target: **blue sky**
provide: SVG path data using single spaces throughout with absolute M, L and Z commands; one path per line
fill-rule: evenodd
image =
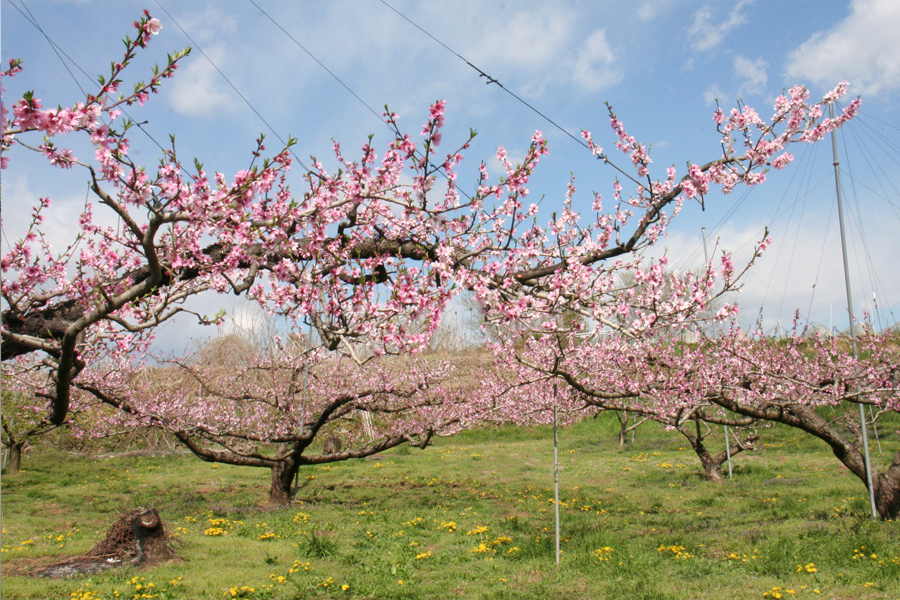
M 575 173 L 579 206 L 589 209 L 593 190 L 611 198 L 614 171 L 597 163 L 584 148 L 497 86 L 486 84 L 470 66 L 397 14 L 401 13 L 577 137 L 580 129 L 589 129 L 601 146 L 614 147 L 604 102 L 610 102 L 630 133 L 652 146 L 651 157 L 660 178 L 669 164 L 682 169 L 688 160 L 701 163 L 717 157 L 717 135 L 712 119 L 715 97 L 728 109 L 739 97 L 766 117 L 781 89 L 800 82 L 820 96 L 842 79 L 851 81 L 851 94 L 863 96 L 862 116 L 840 140 L 856 312 L 871 311 L 878 327 L 900 320 L 900 152 L 896 141 L 900 122 L 900 4 L 894 0 L 743 2 L 551 2 L 413 1 L 387 0 L 396 12 L 378 0 L 295 1 L 74 1 L 2 0 L 2 59 L 23 58 L 25 73 L 5 83 L 10 102 L 30 88 L 47 106 L 75 104 L 82 92 L 32 20 L 70 57 L 64 60 L 83 88 L 93 89 L 82 69 L 94 77 L 121 55 L 121 38 L 131 33 L 131 23 L 146 7 L 164 26 L 135 66 L 132 77 L 141 78 L 169 52 L 191 44 L 195 51 L 161 93 L 131 115 L 160 143 L 174 132 L 182 159 L 197 156 L 206 167 L 230 175 L 248 164 L 256 136 L 266 132 L 271 150 L 279 146 L 275 136 L 299 138 L 295 153 L 304 160 L 311 154 L 330 165 L 332 137 L 352 156 L 371 133 L 379 150 L 389 141 L 389 131 L 368 108 L 298 46 L 298 42 L 378 114 L 387 103 L 410 133 L 417 136 L 432 101 L 445 98 L 448 108 L 443 147 L 463 142 L 471 126 L 479 132 L 459 180 L 464 190 L 482 158 L 492 173 L 500 173 L 493 155 L 502 144 L 514 159 L 522 155 L 533 132 L 540 128 L 549 139 L 551 155 L 543 160 L 531 186 L 533 198 L 542 198 L 546 216 L 561 203 L 570 173 Z M 705 211 L 689 203 L 662 244 L 678 269 L 695 268 L 703 258 L 702 227 L 710 244 L 744 254 L 768 225 L 776 241 L 748 278 L 739 302 L 746 322 L 753 322 L 762 307 L 767 327 L 788 326 L 795 308 L 806 318 L 842 328 L 847 325 L 830 141 L 795 150 L 795 163 L 755 191 L 707 197 Z M 51 196 L 58 211 L 48 226 L 63 240 L 85 195 L 85 173 L 54 170 L 41 160 L 17 152 L 3 175 L 4 250 L 20 231 L 36 197 Z M 133 134 L 133 154 L 152 167 L 160 153 L 149 137 Z M 203 334 L 186 326 L 178 332 L 199 337 Z

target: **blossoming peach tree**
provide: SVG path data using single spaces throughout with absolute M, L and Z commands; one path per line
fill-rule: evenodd
M 531 337 L 517 345 L 507 342 L 496 355 L 503 356 L 508 371 L 517 373 L 504 383 L 509 390 L 527 389 L 532 397 L 528 403 L 531 421 L 546 420 L 554 402 L 560 414 L 573 418 L 594 410 L 616 410 L 644 416 L 684 435 L 700 460 L 707 479 L 723 482 L 720 468 L 726 453 L 712 454 L 703 440 L 708 425 L 728 425 L 732 427 L 729 443 L 732 455 L 747 448 L 766 424 L 781 423 L 823 440 L 845 467 L 869 487 L 857 411 L 844 409 L 861 405 L 869 408 L 870 422 L 900 411 L 900 342 L 895 335 L 866 333 L 858 340 L 860 358 L 853 358 L 848 339 L 809 337 L 798 331 L 786 339 L 772 340 L 757 332 L 749 337 L 736 326 L 716 337 L 698 337 L 690 341 L 661 335 L 660 330 L 636 343 L 623 336 L 599 333 L 563 344 L 549 336 Z M 900 512 L 900 452 L 879 469 L 877 465 L 871 467 L 872 493 L 878 515 L 895 520 Z M 562 390 L 558 394 L 548 386 L 554 383 Z
M 529 395 L 528 410 L 520 413 L 532 423 L 549 424 L 555 408 L 558 424 L 594 415 L 600 411 L 614 411 L 619 416 L 622 427 L 619 436 L 622 445 L 628 416 L 635 418 L 632 427 L 649 420 L 683 436 L 700 461 L 705 479 L 717 483 L 725 482 L 721 467 L 728 457 L 752 448 L 758 436 L 756 419 L 722 411 L 710 411 L 708 404 L 693 401 L 694 388 L 685 384 L 680 351 L 678 340 L 667 336 L 649 337 L 637 343 L 621 336 L 609 334 L 586 339 L 574 338 L 565 343 L 547 336 L 530 337 L 515 343 L 508 341 L 494 349 L 507 371 L 516 375 L 494 385 L 495 395 Z M 731 426 L 728 451 L 712 452 L 708 440 L 713 425 Z M 680 398 L 680 402 L 670 401 L 673 396 Z
M 857 340 L 858 358 L 854 358 L 848 339 L 839 337 L 823 338 L 806 336 L 797 331 L 786 340 L 767 340 L 761 336 L 746 337 L 733 328 L 727 335 L 704 344 L 692 373 L 704 381 L 701 400 L 705 405 L 749 418 L 788 425 L 825 442 L 839 461 L 869 489 L 876 513 L 885 519 L 897 519 L 900 514 L 900 452 L 886 460 L 870 457 L 868 468 L 857 411 L 845 408 L 862 406 L 867 409 L 867 421 L 877 423 L 886 415 L 900 413 L 900 343 L 895 334 L 864 332 Z M 876 462 L 885 462 L 881 469 Z
M 396 140 L 379 162 L 368 144 L 359 163 L 345 160 L 337 144 L 334 150 L 343 168 L 333 177 L 317 162 L 305 178 L 309 189 L 299 198 L 287 186 L 291 144 L 265 160 L 262 138 L 251 154 L 249 167 L 228 180 L 219 172 L 209 177 L 197 161 L 189 174 L 172 146 L 154 171 L 132 162 L 127 134 L 132 122 L 122 119 L 121 108 L 146 102 L 190 51 L 170 54 L 167 65 L 127 94 L 115 96 L 129 63 L 161 28 L 147 12 L 136 24 L 137 38 L 125 40 L 126 54 L 100 82 L 100 90 L 69 109 L 47 109 L 29 92 L 9 110 L 3 107 L 3 167 L 9 167 L 9 153 L 16 147 L 44 155 L 55 168 L 85 168 L 93 195 L 86 201 L 73 242 L 57 255 L 42 225 L 51 200 L 42 198 L 34 209 L 29 230 L 2 258 L 4 379 L 47 404 L 47 416 L 32 419 L 35 429 L 61 425 L 91 397 L 120 411 L 99 427 L 146 425 L 166 430 L 204 460 L 270 468 L 273 473 L 272 500 L 285 501 L 291 479 L 301 465 L 366 456 L 406 442 L 425 447 L 433 435 L 449 433 L 470 420 L 460 414 L 460 402 L 434 383 L 448 378 L 445 365 L 423 362 L 401 370 L 366 364 L 378 355 L 407 353 L 424 347 L 454 289 L 434 241 L 440 232 L 447 206 L 436 209 L 425 198 L 438 167 L 450 178 L 460 154 L 452 153 L 439 167 L 432 165 L 443 121 L 443 103 L 433 106 L 423 152 L 406 136 Z M 213 323 L 189 309 L 189 299 L 206 292 L 241 294 L 314 330 L 304 355 L 259 353 L 252 366 L 227 375 L 184 361 L 171 361 L 168 369 L 149 369 L 145 363 L 154 328 L 182 313 Z M 367 436 L 345 431 L 358 446 L 310 459 L 303 454 L 323 427 L 346 419 L 348 413 L 382 416 L 367 420 Z M 91 165 L 53 142 L 61 136 L 85 135 L 95 149 Z M 409 190 L 397 184 L 407 164 L 417 173 Z M 222 414 L 241 415 L 241 427 L 223 430 Z M 117 226 L 101 225 L 100 210 L 110 212 Z M 18 75 L 22 64 L 12 61 L 4 76 Z M 178 380 L 186 389 L 176 390 L 158 380 Z M 309 378 L 309 390 L 296 382 L 300 370 Z M 153 388 L 142 384 L 151 371 L 157 374 Z M 267 372 L 269 392 L 256 383 Z M 197 383 L 188 399 L 186 378 Z M 322 384 L 322 369 L 329 372 L 330 385 Z M 425 314 L 437 316 L 420 327 Z M 27 141 L 43 134 L 42 144 Z
M 822 119 L 821 105 L 836 101 L 845 91 L 844 83 L 819 103 L 810 103 L 808 91 L 797 86 L 779 98 L 769 123 L 747 106 L 714 113 L 722 138 L 722 154 L 708 163 L 691 165 L 683 176 L 670 166 L 662 180 L 651 178 L 648 148 L 635 140 L 609 109 L 617 148 L 629 158 L 634 171 L 618 168 L 586 131 L 584 141 L 597 158 L 621 174 L 614 183 L 611 210 L 595 195 L 592 214 L 584 216 L 573 208 L 574 181 L 570 183 L 559 211 L 542 227 L 536 204 L 526 204 L 529 179 L 548 147 L 537 131 L 521 164 L 513 164 L 501 147 L 497 155 L 504 172 L 495 182 L 482 162 L 477 182 L 469 195 L 458 189 L 456 172 L 468 143 L 440 155 L 445 103 L 433 103 L 420 143 L 402 132 L 397 114 L 384 114 L 397 135 L 380 157 L 368 142 L 353 161 L 335 144 L 334 151 L 341 168 L 331 173 L 315 160 L 298 193 L 288 183 L 294 140 L 270 156 L 261 137 L 248 156 L 248 167 L 231 177 L 206 171 L 197 160 L 189 171 L 172 143 L 155 169 L 137 163 L 129 153 L 129 122 L 121 110 L 148 101 L 190 51 L 177 52 L 147 80 L 122 93 L 126 69 L 161 26 L 146 12 L 135 25 L 137 32 L 96 92 L 70 108 L 47 109 L 30 93 L 2 111 L 2 167 L 8 168 L 15 152 L 36 152 L 60 169 L 85 169 L 91 190 L 70 245 L 54 252 L 42 220 L 53 204 L 42 198 L 34 205 L 30 228 L 2 257 L 2 357 L 6 368 L 47 404 L 48 424 L 65 423 L 72 405 L 90 398 L 110 405 L 137 422 L 165 428 L 205 460 L 247 460 L 273 469 L 277 500 L 312 439 L 341 411 L 368 411 L 383 405 L 384 440 L 426 442 L 434 432 L 476 422 L 486 410 L 500 410 L 494 398 L 457 402 L 442 366 L 420 366 L 403 376 L 378 365 L 379 357 L 414 353 L 426 346 L 449 302 L 460 289 L 471 290 L 489 320 L 520 325 L 549 340 L 558 334 L 555 315 L 574 312 L 639 344 L 655 330 L 699 320 L 712 299 L 736 288 L 740 273 L 729 257 L 697 274 L 673 274 L 666 270 L 667 259 L 645 260 L 642 252 L 657 241 L 687 199 L 702 200 L 713 186 L 725 191 L 763 183 L 767 168 L 782 168 L 791 161 L 790 143 L 816 141 L 854 116 L 860 103 L 854 99 L 837 119 Z M 140 384 L 154 330 L 178 315 L 215 323 L 191 310 L 190 300 L 204 293 L 238 294 L 313 330 L 315 345 L 302 357 L 261 353 L 255 374 L 220 375 L 182 362 L 168 377 L 197 382 L 195 387 Z M 86 138 L 95 152 L 90 162 L 57 144 L 65 135 Z M 295 371 L 306 361 L 320 378 L 317 390 L 302 397 Z M 271 455 L 246 449 L 242 444 L 283 440 L 277 466 Z M 374 441 L 354 451 L 363 453 L 391 446 Z M 23 65 L 13 59 L 3 77 L 18 75 Z M 728 319 L 737 308 L 725 303 L 716 317 Z M 268 427 L 259 441 L 246 432 Z M 267 397 L 262 381 L 278 392 Z
M 425 449 L 435 435 L 448 435 L 480 421 L 475 405 L 464 391 L 472 386 L 465 382 L 466 368 L 433 358 L 387 357 L 363 366 L 319 348 L 311 352 L 278 346 L 250 351 L 241 361 L 227 365 L 194 359 L 170 359 L 153 367 L 135 368 L 133 362 L 125 356 L 116 368 L 86 369 L 80 378 L 75 395 L 100 399 L 115 410 L 104 417 L 104 428 L 147 427 L 166 431 L 203 461 L 270 469 L 269 502 L 286 503 L 291 499 L 291 485 L 301 468 L 369 456 L 403 444 Z
M 873 408 L 877 416 L 898 411 L 897 374 L 900 370 L 900 348 L 891 335 L 865 336 L 861 359 L 853 359 L 848 344 L 836 339 L 813 343 L 799 334 L 781 344 L 741 337 L 736 330 L 718 339 L 703 336 L 703 320 L 726 321 L 735 315 L 738 307 L 724 302 L 712 316 L 707 308 L 726 293 L 736 289 L 742 276 L 770 242 L 764 235 L 748 263 L 738 269 L 727 252 L 722 254 L 718 270 L 710 260 L 700 273 L 679 276 L 665 271 L 666 258 L 643 265 L 639 257 L 628 262 L 620 258 L 599 268 L 561 243 L 558 260 L 536 273 L 546 278 L 533 283 L 550 302 L 518 316 L 519 335 L 496 345 L 494 351 L 515 380 L 493 383 L 494 393 L 519 394 L 528 387 L 528 410 L 520 406 L 509 411 L 531 421 L 546 422 L 552 404 L 568 416 L 580 410 L 617 410 L 647 417 L 683 434 L 702 462 L 706 478 L 720 482 L 725 452 L 713 456 L 703 442 L 705 425 L 731 425 L 735 434 L 728 442 L 732 454 L 748 448 L 759 423 L 784 423 L 827 442 L 837 458 L 868 487 L 869 476 L 876 509 L 883 518 L 895 518 L 900 512 L 900 454 L 881 473 L 874 467 L 867 474 L 860 435 L 848 436 L 819 414 L 814 407 L 864 404 Z M 857 114 L 859 99 L 850 103 L 839 118 L 820 121 L 823 107 L 843 95 L 847 84 L 841 84 L 818 104 L 808 105 L 808 91 L 797 86 L 776 100 L 774 117 L 767 123 L 745 105 L 732 110 L 729 115 L 718 109 L 713 117 L 722 135 L 723 157 L 703 166 L 691 165 L 687 176 L 676 183 L 671 167 L 666 182 L 650 181 L 647 152 L 624 131 L 621 122 L 611 114 L 611 124 L 619 139 L 615 146 L 630 156 L 636 173 L 636 194 L 625 202 L 645 209 L 627 241 L 641 247 L 655 240 L 657 207 L 671 205 L 676 213 L 683 199 L 707 193 L 715 183 L 727 194 L 737 185 L 758 185 L 766 176 L 761 167 L 783 168 L 792 158 L 783 149 L 792 142 L 815 142 Z M 598 231 L 616 232 L 614 252 L 623 246 L 618 238 L 632 214 L 617 206 Z M 586 332 L 583 319 L 563 326 L 565 314 L 580 314 L 597 326 Z M 488 318 L 503 320 L 507 316 L 487 303 Z M 614 183 L 616 202 L 622 202 L 621 185 Z M 605 159 L 586 132 L 587 144 Z M 566 389 L 559 396 L 550 381 Z M 562 286 L 549 286 L 568 277 Z M 572 223 L 580 216 L 569 213 Z

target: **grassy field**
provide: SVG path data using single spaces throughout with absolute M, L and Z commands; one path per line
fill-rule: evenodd
M 721 487 L 700 480 L 698 461 L 678 437 L 647 424 L 638 430 L 635 442 L 622 450 L 615 444 L 613 420 L 596 420 L 560 432 L 562 543 L 561 565 L 555 566 L 552 476 L 552 433 L 546 429 L 476 431 L 440 441 L 425 451 L 404 448 L 383 454 L 380 460 L 358 460 L 302 471 L 298 501 L 289 507 L 265 506 L 268 471 L 207 464 L 186 455 L 96 459 L 49 454 L 25 456 L 23 473 L 2 478 L 2 597 L 56 600 L 134 598 L 185 599 L 391 598 L 594 599 L 900 598 L 900 523 L 871 521 L 864 487 L 818 442 L 786 428 L 763 429 L 759 451 L 736 457 L 734 478 Z M 89 551 L 121 512 L 139 506 L 158 508 L 183 560 L 143 569 L 131 567 L 64 581 L 27 577 L 33 568 Z M 900 448 L 896 423 L 882 439 L 882 464 Z

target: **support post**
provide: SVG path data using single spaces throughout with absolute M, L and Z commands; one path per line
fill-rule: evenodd
M 850 325 L 853 358 L 858 358 L 858 354 L 855 330 L 855 323 L 850 282 L 845 229 L 842 205 L 842 190 L 837 147 L 836 132 L 832 130 L 833 163 L 835 175 L 838 211 L 845 284 Z M 868 489 L 871 511 L 873 519 L 877 519 L 877 511 L 875 501 L 866 421 L 864 405 L 859 402 L 860 424 Z M 829 104 L 830 118 L 834 119 L 833 104 Z
M 728 426 L 724 425 L 725 448 L 728 466 L 729 479 L 733 478 L 732 462 L 730 450 L 729 431 Z M 705 227 L 701 228 L 703 240 L 704 256 L 708 267 L 709 262 L 706 239 L 706 232 Z
M 554 396 L 553 409 L 553 433 L 554 455 L 554 495 L 555 517 L 555 556 L 556 564 L 560 565 L 560 521 L 559 498 L 559 468 L 558 445 L 558 421 L 557 398 L 557 384 L 554 382 L 553 391 Z

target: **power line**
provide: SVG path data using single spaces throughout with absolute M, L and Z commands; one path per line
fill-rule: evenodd
M 207 54 L 202 49 L 177 21 L 163 6 L 159 0 L 155 0 L 157 4 L 188 39 L 191 43 L 206 59 L 209 63 L 229 85 L 253 112 L 266 126 L 270 131 L 283 146 L 287 147 L 287 144 L 276 131 L 262 115 L 235 85 L 231 81 Z M 288 147 L 288 151 L 301 166 L 309 173 L 314 174 L 314 172 Z
M 274 19 L 253 0 L 249 0 L 255 7 L 277 27 L 323 69 L 352 95 L 376 117 L 379 121 L 384 122 L 381 114 L 376 111 L 370 106 L 332 71 Z
M 56 54 L 62 64 L 72 78 L 76 85 L 83 94 L 87 96 L 87 93 L 78 81 L 74 74 L 60 55 L 60 51 L 74 64 L 76 63 L 63 51 L 58 46 L 41 27 L 32 13 L 23 0 L 21 5 L 28 14 L 27 16 L 12 0 L 10 0 L 10 4 L 28 21 L 42 34 L 49 44 L 51 48 Z M 89 77 L 82 69 L 82 73 Z
M 865 265 L 873 291 L 873 301 L 877 302 L 874 295 L 876 290 L 883 287 L 877 271 L 874 267 L 874 262 L 871 250 L 868 243 L 868 237 L 865 227 L 866 222 L 863 216 L 860 204 L 860 198 L 856 186 L 856 179 L 853 173 L 853 165 L 850 159 L 850 154 L 847 143 L 848 134 L 841 137 L 844 148 L 844 155 L 847 166 L 852 194 L 852 200 L 851 211 L 855 212 L 857 226 L 859 233 L 865 261 Z M 859 253 L 856 254 L 858 277 L 864 287 L 863 274 L 864 270 L 859 265 Z M 860 145 L 860 141 L 853 131 L 855 141 Z M 875 317 L 880 320 L 880 315 L 876 313 Z M 870 163 L 869 168 L 874 172 Z M 863 153 L 864 163 L 866 158 Z M 877 310 L 877 303 L 875 309 Z
M 34 27 L 43 35 L 81 92 L 87 96 L 86 92 L 64 59 L 63 56 L 92 83 L 94 79 L 58 44 L 45 32 L 34 16 L 25 4 L 24 0 L 20 0 L 27 15 L 15 4 L 13 0 L 9 0 L 11 5 Z M 123 104 L 117 108 L 151 141 L 161 150 L 165 153 L 165 148 L 144 128 L 144 124 L 135 120 Z M 196 48 L 202 53 L 223 78 L 230 84 L 241 97 L 269 128 L 282 144 L 287 145 L 280 137 L 237 89 L 200 48 Z M 161 8 L 172 20 L 192 43 L 194 43 L 190 37 L 161 4 L 157 1 Z M 292 155 L 308 173 L 315 173 L 306 166 L 304 162 L 291 151 Z M 189 177 L 195 177 L 179 164 L 180 170 Z
M 385 120 L 383 115 L 379 113 L 374 109 L 358 94 L 346 83 L 341 79 L 298 40 L 253 0 L 249 0 L 256 8 L 324 70 L 336 81 L 365 107 L 370 112 L 396 136 L 400 133 Z M 463 190 L 457 186 L 455 182 L 452 182 L 453 189 L 468 200 L 472 198 Z M 452 181 L 446 173 L 442 166 L 436 165 L 436 171 L 442 175 L 447 181 Z M 416 156 L 420 155 L 419 151 L 415 151 Z
M 494 84 L 556 128 L 570 138 L 585 148 L 590 150 L 589 146 L 583 141 L 558 124 L 552 119 L 506 87 L 496 78 L 488 74 L 434 36 L 388 3 L 384 0 L 378 0 L 385 6 L 434 41 L 461 60 L 466 64 L 477 72 L 479 76 L 485 78 L 488 85 Z

